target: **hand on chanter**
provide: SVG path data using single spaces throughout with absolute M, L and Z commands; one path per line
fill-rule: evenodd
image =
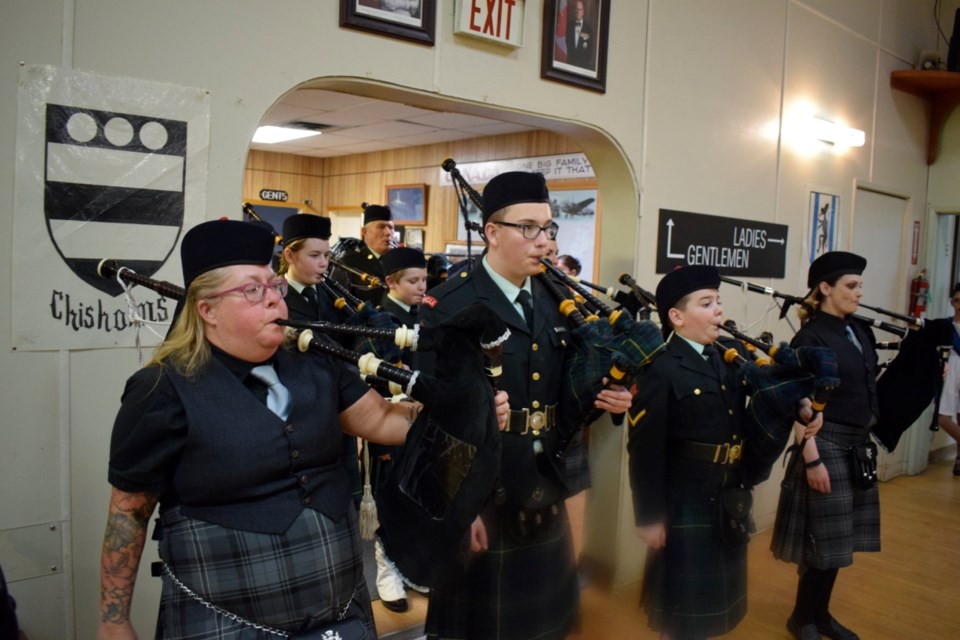
M 506 391 L 501 390 L 496 393 L 494 398 L 495 408 L 495 412 L 497 417 L 498 427 L 500 431 L 504 431 L 508 425 L 510 409 L 509 401 L 509 397 Z
M 633 397 L 630 391 L 626 388 L 617 384 L 612 384 L 606 386 L 609 382 L 609 378 L 603 378 L 604 389 L 599 392 L 594 403 L 595 407 L 607 411 L 612 414 L 621 414 L 626 412 L 630 408 Z

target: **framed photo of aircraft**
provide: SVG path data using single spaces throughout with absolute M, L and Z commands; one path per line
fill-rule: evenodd
M 398 225 L 426 225 L 426 188 L 424 184 L 407 184 L 405 185 L 390 185 L 386 187 L 386 204 L 390 208 L 394 223 Z
M 596 267 L 595 259 L 598 254 L 596 245 L 597 231 L 600 209 L 597 188 L 565 188 L 548 184 L 553 218 L 559 226 L 557 241 L 559 255 L 569 255 L 578 259 L 582 265 L 581 278 L 592 282 Z

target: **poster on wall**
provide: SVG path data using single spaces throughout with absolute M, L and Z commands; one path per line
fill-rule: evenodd
M 569 255 L 578 260 L 582 267 L 579 277 L 587 281 L 595 281 L 593 270 L 598 206 L 596 189 L 568 189 L 550 188 L 551 205 L 553 218 L 559 227 L 557 238 L 558 255 Z
M 109 258 L 145 277 L 181 282 L 179 258 L 175 251 L 182 232 L 205 219 L 206 184 L 210 99 L 204 90 L 127 78 L 118 78 L 45 66 L 25 65 L 20 67 L 17 124 L 11 319 L 14 350 L 84 349 L 157 344 L 165 334 L 176 303 L 142 287 L 134 287 L 127 296 L 123 283 L 99 276 L 98 264 Z
M 839 220 L 839 195 L 811 190 L 808 217 L 808 224 L 809 232 L 807 237 L 809 245 L 808 257 L 811 264 L 818 256 L 837 249 L 839 237 L 837 224 Z

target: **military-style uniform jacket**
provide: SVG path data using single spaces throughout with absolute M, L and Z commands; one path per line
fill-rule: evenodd
M 378 278 L 381 283 L 385 283 L 385 275 L 379 259 L 364 242 L 359 251 L 345 256 L 339 261 L 344 265 Z M 354 295 L 364 301 L 371 302 L 379 309 L 386 295 L 386 289 L 382 287 L 372 288 L 362 282 L 361 278 L 351 273 L 346 273 L 346 283 Z M 342 282 L 343 273 L 337 278 Z
M 689 459 L 681 452 L 685 441 L 707 444 L 730 444 L 732 448 L 721 451 L 721 455 L 732 455 L 733 446 L 743 443 L 744 410 L 747 388 L 737 381 L 736 369 L 721 362 L 719 373 L 686 341 L 675 334 L 664 351 L 638 381 L 638 393 L 628 418 L 630 432 L 628 445 L 630 477 L 637 525 L 647 525 L 666 520 L 668 502 L 709 499 L 721 488 L 737 481 L 735 465 L 711 463 Z
M 446 318 L 476 301 L 484 302 L 503 319 L 512 334 L 503 347 L 503 374 L 497 386 L 507 392 L 515 426 L 525 408 L 529 413 L 542 412 L 548 422 L 559 399 L 568 342 L 566 324 L 550 295 L 535 277 L 532 281 L 534 324 L 532 333 L 512 301 L 508 300 L 481 263 L 472 272 L 462 272 L 433 290 L 420 306 L 419 317 L 422 326 L 435 326 Z M 567 492 L 561 473 L 554 465 L 552 451 L 546 450 L 538 456 L 534 449 L 536 439 L 546 446 L 548 441 L 534 436 L 532 430 L 526 434 L 507 432 L 502 433 L 502 480 L 508 506 L 541 507 L 560 500 Z M 417 354 L 417 368 L 432 372 L 432 359 L 428 353 Z
M 879 370 L 875 338 L 872 331 L 854 319 L 847 320 L 827 313 L 819 313 L 816 317 L 807 322 L 794 337 L 791 346 L 823 346 L 832 349 L 837 355 L 838 375 L 843 383 L 831 394 L 824 411 L 824 420 L 856 427 L 866 427 L 874 416 L 879 415 L 876 379 Z M 862 348 L 862 352 L 846 335 L 846 326 L 851 327 Z

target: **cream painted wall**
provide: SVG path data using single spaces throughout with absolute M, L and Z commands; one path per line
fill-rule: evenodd
M 502 107 L 501 119 L 527 120 L 542 113 L 541 125 L 576 138 L 594 165 L 605 204 L 600 282 L 611 282 L 621 271 L 632 271 L 646 288 L 653 289 L 657 210 L 666 207 L 789 224 L 787 278 L 771 284 L 786 291 L 799 290 L 804 270 L 801 246 L 809 187 L 836 188 L 848 213 L 856 183 L 888 183 L 917 203 L 913 214 L 922 219 L 926 204 L 925 109 L 921 100 L 889 90 L 889 70 L 909 68 L 920 50 L 937 47 L 931 0 L 817 0 L 644 0 L 614 3 L 606 95 L 539 80 L 541 0 L 528 0 L 523 49 L 507 50 L 452 34 L 453 2 L 439 0 L 435 48 L 338 28 L 337 2 L 230 0 L 160 3 L 143 0 L 7 0 L 0 7 L 0 77 L 8 88 L 0 101 L 0 192 L 0 237 L 12 238 L 17 69 L 14 60 L 204 88 L 211 95 L 211 137 L 207 191 L 210 216 L 237 209 L 248 140 L 262 115 L 279 96 L 302 83 L 327 78 L 360 93 L 406 95 L 414 104 L 454 98 L 473 111 Z M 9 313 L 0 314 L 0 398 L 4 413 L 4 442 L 0 456 L 0 536 L 13 529 L 55 523 L 64 533 L 60 568 L 11 583 L 31 638 L 93 638 L 96 621 L 98 555 L 108 494 L 105 465 L 110 428 L 124 380 L 137 366 L 136 353 L 127 349 L 61 353 L 11 353 Z M 634 536 L 620 431 L 606 425 L 593 432 L 595 481 L 588 512 L 587 550 L 617 567 L 617 585 L 638 580 L 643 551 Z M 794 101 L 806 97 L 867 132 L 867 146 L 844 156 L 801 157 L 777 141 L 776 129 Z M 143 637 L 151 635 L 159 582 L 142 572 L 133 614 Z M 732 318 L 763 318 L 766 301 L 723 290 Z M 943 158 L 933 172 L 955 165 L 960 135 L 952 119 Z M 758 520 L 768 519 L 777 496 L 772 481 L 758 491 Z M 0 259 L 0 308 L 10 309 L 11 261 Z M 956 185 L 935 190 L 942 203 L 960 203 Z M 787 327 L 771 322 L 778 337 L 789 338 Z

